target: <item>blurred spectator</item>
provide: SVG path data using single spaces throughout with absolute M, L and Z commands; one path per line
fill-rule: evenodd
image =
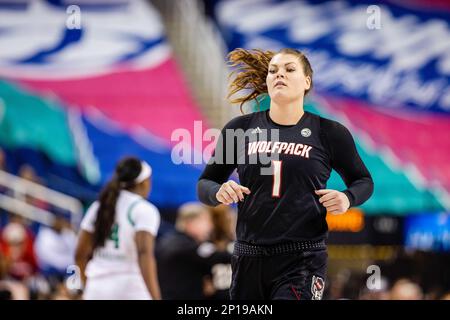
M 33 264 L 37 271 L 37 263 L 35 257 L 34 248 L 35 234 L 30 226 L 31 222 L 30 220 L 17 213 L 9 213 L 8 216 L 8 222 L 5 226 L 9 224 L 10 223 L 17 223 L 23 226 L 24 229 L 26 233 L 25 240 L 26 255 L 28 256 L 30 261 L 33 261 Z M 2 240 L 0 238 L 0 245 Z
M 380 286 L 379 288 L 371 289 L 367 288 L 367 284 L 364 289 L 361 290 L 361 294 L 359 298 L 359 300 L 389 300 L 390 295 L 389 294 L 389 285 L 387 279 L 383 277 L 381 277 L 380 282 Z
M 213 230 L 211 236 L 211 242 L 216 246 L 218 250 L 227 251 L 230 253 L 230 259 L 233 249 L 233 243 L 235 239 L 236 213 L 228 206 L 224 205 L 218 205 L 220 206 L 210 208 L 211 215 L 213 226 Z M 221 300 L 225 300 L 229 299 L 229 289 L 231 285 L 232 272 L 231 267 L 231 261 L 229 260 L 225 263 L 219 263 L 212 266 L 210 276 L 205 278 L 205 290 L 210 299 Z
M 7 272 L 7 268 L 6 261 L 1 251 L 0 252 L 0 300 L 11 300 L 12 296 L 11 290 L 8 287 L 5 283 L 4 279 L 6 278 Z
M 53 294 L 52 295 L 50 299 L 53 300 L 71 300 L 74 298 L 68 289 L 64 282 L 59 282 L 61 283 L 58 283 Z
M 437 285 L 436 285 L 428 289 L 424 294 L 424 299 L 427 300 L 440 300 L 440 299 L 443 295 L 444 291 L 442 287 Z
M 206 241 L 210 238 L 213 227 L 208 209 L 200 203 L 187 203 L 179 209 L 176 221 L 176 231 L 167 235 L 158 241 L 156 248 L 156 255 L 158 266 L 158 275 L 163 299 L 175 300 L 180 299 L 205 299 L 204 284 L 204 278 L 211 273 L 211 267 L 218 263 L 228 263 L 230 259 L 229 253 L 224 251 L 219 251 L 214 244 Z
M 450 292 L 448 292 L 443 295 L 442 296 L 440 299 L 441 300 L 450 300 Z
M 341 269 L 336 275 L 335 277 L 331 278 L 327 281 L 328 285 L 326 287 L 325 291 L 325 295 L 326 299 L 327 299 L 335 300 L 343 298 L 343 292 L 345 284 L 348 280 L 350 276 L 350 270 L 346 269 Z
M 37 265 L 32 245 L 32 241 L 29 237 L 26 229 L 24 225 L 18 222 L 11 221 L 3 228 L 1 235 L 1 249 L 6 259 L 8 275 L 15 279 L 22 280 L 26 280 L 37 271 Z
M 40 179 L 37 176 L 35 171 L 32 166 L 31 166 L 27 164 L 23 164 L 20 168 L 18 174 L 18 176 L 22 178 L 31 182 L 38 183 L 40 183 Z
M 225 250 L 235 239 L 236 214 L 229 206 L 223 205 L 218 205 L 220 206 L 210 208 L 213 227 L 211 236 L 211 240 L 219 249 Z
M 346 268 L 341 270 L 340 270 L 334 278 L 330 279 L 328 286 L 329 286 L 329 291 L 330 292 L 326 293 L 330 295 L 325 298 L 333 300 L 356 300 L 359 298 L 362 291 L 362 285 L 365 289 L 366 279 L 366 275 L 360 272 L 356 272 Z
M 1 251 L 0 252 L 0 300 L 25 300 L 29 299 L 28 288 L 20 282 L 16 280 L 10 279 L 8 276 L 7 264 L 6 260 Z
M 6 166 L 6 155 L 4 151 L 0 147 L 0 170 L 7 171 Z
M 404 278 L 396 281 L 393 286 L 390 292 L 390 300 L 423 300 L 423 294 L 422 290 L 420 286 L 408 279 Z
M 25 164 L 20 167 L 18 175 L 21 178 L 28 181 L 39 184 L 43 184 L 41 180 L 36 174 L 35 170 L 30 165 L 26 164 Z M 34 198 L 34 197 L 27 194 L 26 196 L 25 194 L 25 201 L 29 204 L 41 209 L 48 210 L 49 208 L 49 204 L 44 201 L 45 200 Z
M 8 171 L 6 167 L 6 155 L 4 151 L 0 148 L 0 170 L 3 171 Z M 0 185 L 0 193 L 7 193 L 5 192 L 9 189 L 2 185 Z
M 74 257 L 77 238 L 75 233 L 71 228 L 69 218 L 63 213 L 57 213 L 52 227 L 42 226 L 39 230 L 34 246 L 40 270 L 45 277 L 48 278 L 51 284 L 57 283 L 66 277 L 66 270 L 68 266 L 74 264 Z

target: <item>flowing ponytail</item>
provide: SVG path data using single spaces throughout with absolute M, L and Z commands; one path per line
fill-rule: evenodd
M 230 78 L 235 75 L 234 80 L 230 83 L 228 95 L 227 97 L 232 104 L 239 103 L 241 112 L 243 114 L 243 106 L 246 102 L 254 100 L 258 103 L 257 97 L 262 94 L 267 93 L 267 86 L 265 81 L 268 71 L 269 64 L 275 53 L 271 51 L 265 51 L 257 49 L 253 50 L 249 50 L 238 48 L 228 53 L 228 63 L 230 67 L 235 69 L 230 74 Z M 250 91 L 246 95 L 235 98 L 230 98 L 242 90 L 246 90 Z
M 97 215 L 97 218 L 95 222 L 94 243 L 94 248 L 100 247 L 104 245 L 105 241 L 110 234 L 115 218 L 115 212 L 117 200 L 119 196 L 120 192 L 120 183 L 117 177 L 115 175 L 103 189 L 100 194 L 99 200 L 100 204 Z
M 102 190 L 99 197 L 100 206 L 97 212 L 97 217 L 95 223 L 95 230 L 93 238 L 94 249 L 104 246 L 105 242 L 110 235 L 115 219 L 115 214 L 117 201 L 120 194 L 121 189 L 128 189 L 135 186 L 134 180 L 139 174 L 142 168 L 140 160 L 133 157 L 127 157 L 118 163 L 113 177 L 105 186 Z

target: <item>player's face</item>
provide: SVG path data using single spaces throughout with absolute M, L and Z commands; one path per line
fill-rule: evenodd
M 280 103 L 288 103 L 299 99 L 304 96 L 304 91 L 310 88 L 311 81 L 310 77 L 306 77 L 303 70 L 303 66 L 297 56 L 290 54 L 279 53 L 273 57 L 270 63 L 266 80 L 269 95 L 273 101 Z
M 213 225 L 209 213 L 205 211 L 205 212 L 201 213 L 195 220 L 195 228 L 197 232 L 197 239 L 202 242 L 202 241 L 206 241 L 210 236 L 213 228 Z

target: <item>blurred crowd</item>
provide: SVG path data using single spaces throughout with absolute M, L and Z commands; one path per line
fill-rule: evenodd
M 70 222 L 70 214 L 52 206 L 41 199 L 38 199 L 26 194 L 21 200 L 35 208 L 46 210 L 53 213 L 54 219 L 50 225 L 43 225 L 26 218 L 21 212 L 8 211 L 0 207 L 0 299 L 55 299 L 61 297 L 70 297 L 64 285 L 67 266 L 73 264 L 73 260 L 76 241 L 76 233 Z M 18 177 L 39 184 L 44 184 L 30 165 L 24 164 L 19 168 Z M 8 172 L 5 153 L 0 149 L 0 170 Z M 0 193 L 15 198 L 14 191 L 5 186 L 0 186 Z
M 425 290 L 415 279 L 405 277 L 401 277 L 390 281 L 385 277 L 381 277 L 380 282 L 377 286 L 372 287 L 367 286 L 367 281 L 368 275 L 363 273 L 356 272 L 352 272 L 344 268 L 334 277 L 329 280 L 324 299 L 333 300 L 450 300 L 450 290 L 440 287 L 436 287 Z
M 230 208 L 223 206 L 216 208 L 209 208 L 197 203 L 187 203 L 179 209 L 176 222 L 172 229 L 159 236 L 156 247 L 160 286 L 164 299 L 228 299 L 228 292 L 231 282 L 231 267 L 230 262 L 232 249 L 234 222 L 235 215 Z M 80 299 L 78 291 L 71 291 L 66 287 L 67 267 L 74 264 L 73 260 L 76 243 L 76 234 L 66 217 L 57 215 L 51 227 L 41 225 L 36 228 L 35 224 L 17 214 L 3 212 L 0 230 L 0 299 Z
M 228 206 L 207 207 L 199 203 L 193 202 L 182 205 L 177 211 L 176 217 L 172 223 L 165 222 L 158 236 L 155 251 L 158 267 L 158 273 L 163 299 L 228 299 L 228 290 L 231 284 L 231 267 L 230 263 L 235 235 L 236 211 Z M 74 253 L 77 239 L 76 232 L 70 222 L 70 217 L 67 213 L 59 211 L 44 201 L 27 196 L 23 200 L 35 207 L 47 210 L 54 214 L 54 219 L 51 225 L 43 225 L 29 220 L 18 212 L 9 212 L 0 208 L 0 299 L 80 299 L 79 291 L 70 291 L 65 284 L 68 278 L 67 267 L 74 264 Z M 415 264 L 414 260 L 404 261 L 402 266 L 400 259 L 390 263 L 397 266 L 399 271 L 387 277 L 381 276 L 377 284 L 369 290 L 367 283 L 368 274 L 343 268 L 336 274 L 328 278 L 324 299 L 379 300 L 432 300 L 441 299 L 450 300 L 450 292 L 445 286 L 427 287 L 423 285 L 426 280 L 411 276 L 406 271 L 405 265 Z M 26 164 L 20 168 L 18 174 L 21 178 L 40 184 L 45 184 L 36 174 L 32 167 Z M 0 170 L 7 171 L 5 164 L 5 155 L 0 148 Z M 8 194 L 8 188 L 0 186 L 0 194 Z M 385 265 L 382 270 L 396 270 L 391 266 Z
M 179 208 L 176 220 L 171 223 L 165 223 L 158 236 L 156 248 L 161 290 L 165 299 L 228 299 L 228 287 L 231 283 L 231 267 L 230 263 L 234 234 L 235 214 L 233 210 L 225 206 L 214 208 L 208 208 L 198 203 L 187 203 Z M 74 255 L 77 239 L 76 231 L 71 224 L 69 214 L 62 211 L 41 200 L 25 194 L 21 200 L 34 207 L 51 212 L 54 217 L 51 225 L 44 225 L 28 219 L 20 212 L 11 212 L 0 207 L 0 299 L 80 299 L 79 291 L 67 289 L 66 282 L 69 276 L 68 267 L 74 265 Z M 21 178 L 45 186 L 45 181 L 39 177 L 30 165 L 24 164 L 16 174 Z M 0 148 L 0 170 L 8 172 L 6 165 L 5 153 Z M 0 193 L 15 198 L 14 192 L 7 187 L 0 185 Z

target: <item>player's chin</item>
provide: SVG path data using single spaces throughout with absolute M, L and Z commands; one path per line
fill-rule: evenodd
M 293 95 L 288 92 L 287 90 L 288 89 L 284 87 L 282 88 L 273 90 L 270 95 L 271 99 L 278 103 L 282 103 L 280 104 L 291 102 L 289 101 L 293 100 Z

